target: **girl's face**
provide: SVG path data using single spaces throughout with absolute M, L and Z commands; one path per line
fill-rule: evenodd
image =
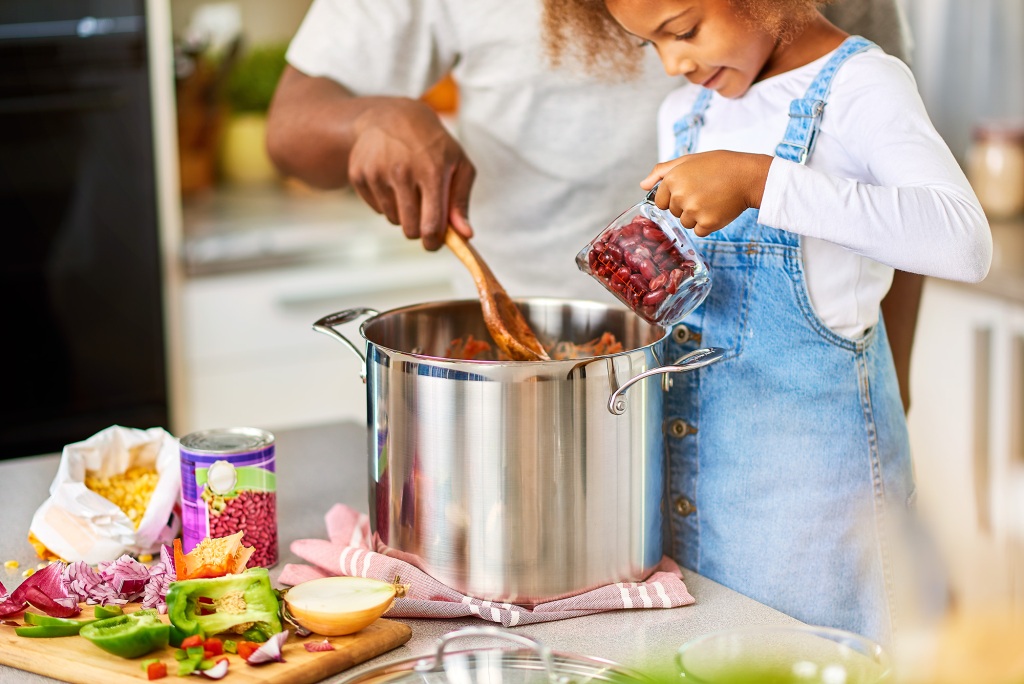
M 763 71 L 776 46 L 774 37 L 737 13 L 729 0 L 606 0 L 607 9 L 625 30 L 654 46 L 668 74 L 685 76 L 691 83 L 702 85 L 728 98 L 737 98 L 745 93 Z

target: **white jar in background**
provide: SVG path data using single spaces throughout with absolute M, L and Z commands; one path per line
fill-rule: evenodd
M 999 219 L 1012 217 L 1024 212 L 1024 122 L 990 122 L 975 127 L 967 161 L 967 176 L 983 208 L 990 219 Z

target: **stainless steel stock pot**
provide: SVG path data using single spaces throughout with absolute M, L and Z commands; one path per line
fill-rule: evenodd
M 662 361 L 668 329 L 644 321 L 625 309 L 588 301 L 536 298 L 516 301 L 542 342 L 567 341 L 579 344 L 611 332 L 625 351 L 605 356 L 537 362 L 462 360 L 444 357 L 454 339 L 469 336 L 489 341 L 478 300 L 427 303 L 381 312 L 354 308 L 323 317 L 313 328 L 345 343 L 361 358 L 367 393 L 370 469 L 370 516 L 378 550 L 397 554 L 459 592 L 482 599 L 532 605 L 614 582 L 642 580 L 662 558 L 662 498 L 664 482 L 663 395 L 671 373 L 704 366 L 720 358 L 720 349 L 698 350 L 671 366 Z M 334 328 L 360 319 L 364 347 L 355 344 Z

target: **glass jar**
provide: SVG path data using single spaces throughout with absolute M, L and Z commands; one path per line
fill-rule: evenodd
M 967 167 L 968 178 L 987 216 L 991 219 L 1009 218 L 1024 212 L 1024 122 L 991 122 L 975 127 L 973 134 L 972 144 L 968 154 Z
M 653 324 L 670 326 L 682 319 L 699 305 L 710 291 L 711 281 L 707 264 L 697 250 L 689 233 L 669 211 L 660 209 L 653 202 L 657 186 L 643 200 L 621 214 L 579 252 L 575 260 L 580 270 L 589 274 L 643 319 Z

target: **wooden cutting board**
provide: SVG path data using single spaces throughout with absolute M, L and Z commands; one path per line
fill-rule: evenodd
M 177 680 L 177 664 L 171 646 L 136 659 L 123 659 L 107 653 L 80 636 L 52 638 L 27 638 L 16 636 L 15 627 L 0 625 L 0 663 L 45 676 L 78 684 L 137 684 L 148 680 L 140 665 L 142 660 L 159 657 L 168 667 L 168 684 Z M 411 628 L 402 623 L 382 618 L 353 635 L 327 638 L 336 650 L 321 652 L 309 652 L 301 645 L 305 641 L 319 641 L 325 637 L 315 635 L 302 639 L 291 636 L 282 651 L 285 662 L 254 666 L 247 665 L 238 655 L 228 655 L 230 663 L 228 674 L 221 682 L 276 684 L 307 684 L 321 680 L 404 644 L 411 637 Z M 83 605 L 82 614 L 75 619 L 92 619 L 92 607 Z M 210 681 L 200 678 L 191 678 L 183 681 Z M 25 623 L 19 613 L 13 620 Z M 125 611 L 130 612 L 139 606 L 133 605 Z

